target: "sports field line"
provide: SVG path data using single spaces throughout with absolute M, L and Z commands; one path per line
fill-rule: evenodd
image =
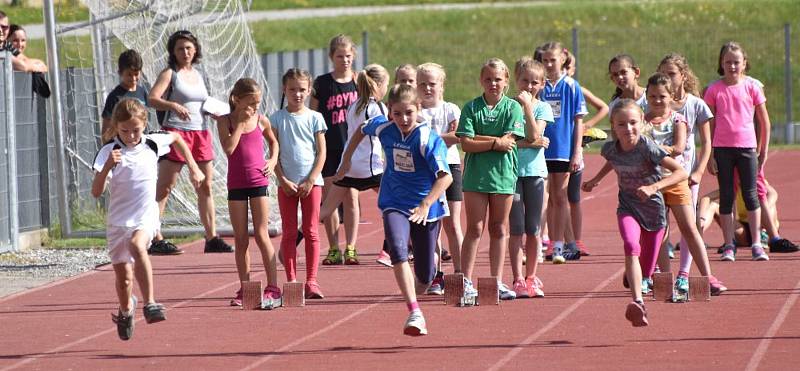
M 788 297 L 775 319 L 763 337 L 745 369 L 747 371 L 755 371 L 764 357 L 775 335 L 782 325 L 800 295 L 797 290 L 800 290 L 800 281 L 799 279 L 792 292 Z
M 4 368 L 0 369 L 0 371 L 12 370 L 25 365 L 45 356 L 54 354 L 110 333 L 116 331 L 116 327 L 113 326 L 105 330 L 84 337 L 41 353 L 30 357 Z M 60 280 L 37 288 L 14 294 L 0 300 L 0 303 L 14 297 L 48 288 L 96 273 L 101 271 L 95 270 L 70 278 L 64 280 Z M 193 297 L 168 307 L 168 309 L 172 309 L 179 308 L 192 302 L 197 299 L 205 297 L 218 291 L 226 289 L 238 283 L 238 280 L 217 287 Z M 359 239 L 364 238 L 383 231 L 384 229 L 380 228 L 363 234 L 359 234 Z M 388 296 L 377 303 L 372 304 L 372 306 L 392 298 L 395 294 Z M 139 323 L 145 319 L 139 318 L 134 322 Z M 261 272 L 254 275 L 259 276 L 265 273 Z M 298 261 L 305 259 L 301 258 Z
M 587 293 L 552 320 L 548 324 L 531 335 L 518 344 L 503 357 L 494 364 L 489 370 L 497 370 L 501 369 L 512 359 L 527 346 L 534 342 L 541 336 L 553 328 L 557 326 L 565 319 L 598 292 L 619 278 L 624 272 L 626 268 L 622 267 L 608 278 L 595 287 L 591 292 Z

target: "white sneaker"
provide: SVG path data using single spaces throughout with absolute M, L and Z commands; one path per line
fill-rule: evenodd
M 502 300 L 512 300 L 516 298 L 516 293 L 508 287 L 508 286 L 501 282 L 498 282 L 498 288 L 499 298 Z
M 420 309 L 414 309 L 409 315 L 405 324 L 404 331 L 404 335 L 415 336 L 420 336 L 427 335 L 427 329 L 425 320 Z
M 461 300 L 461 306 L 475 306 L 478 294 L 477 290 L 473 287 L 472 281 L 464 277 L 464 291 L 463 296 Z

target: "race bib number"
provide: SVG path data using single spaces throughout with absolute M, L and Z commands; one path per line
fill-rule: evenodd
M 554 117 L 555 118 L 559 118 L 561 115 L 561 102 L 560 100 L 558 101 L 546 101 L 551 107 Z
M 412 154 L 409 150 L 394 148 L 393 151 L 394 166 L 394 170 L 400 172 L 415 172 L 415 168 Z

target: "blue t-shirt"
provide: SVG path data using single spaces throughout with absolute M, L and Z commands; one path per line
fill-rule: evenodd
M 416 207 L 430 192 L 439 172 L 445 172 L 449 174 L 450 170 L 446 160 L 447 148 L 444 142 L 435 132 L 428 123 L 421 123 L 405 137 L 393 122 L 389 122 L 384 116 L 379 116 L 364 124 L 361 129 L 364 134 L 379 137 L 384 154 L 386 167 L 381 180 L 378 205 L 381 210 L 395 210 L 410 216 L 410 210 Z M 450 214 L 443 193 L 435 204 L 430 205 L 427 221 L 435 221 Z
M 570 161 L 573 152 L 574 136 L 574 117 L 586 115 L 588 111 L 580 86 L 577 81 L 564 74 L 554 85 L 547 81 L 541 95 L 541 100 L 549 104 L 552 110 L 554 119 L 553 125 L 547 125 L 544 135 L 550 139 L 549 147 L 544 151 L 546 160 Z
M 295 183 L 300 183 L 308 177 L 313 167 L 317 154 L 317 146 L 316 133 L 325 132 L 327 127 L 323 117 L 319 112 L 307 109 L 301 114 L 290 113 L 285 108 L 273 113 L 270 117 L 271 126 L 275 130 L 281 151 L 279 153 L 279 162 L 286 178 Z M 321 175 L 314 181 L 315 185 L 323 186 L 324 182 Z
M 523 177 L 536 176 L 546 178 L 548 174 L 546 164 L 543 148 L 518 148 L 518 176 Z M 553 124 L 554 120 L 551 106 L 543 101 L 538 101 L 533 110 L 533 115 L 536 120 L 542 120 L 546 122 L 545 128 Z

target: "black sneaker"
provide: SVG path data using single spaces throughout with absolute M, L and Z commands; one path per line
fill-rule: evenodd
M 791 253 L 795 252 L 800 251 L 800 249 L 797 245 L 790 241 L 782 238 L 769 242 L 769 252 L 786 253 Z
M 135 296 L 131 296 L 131 302 L 132 309 L 129 314 L 123 314 L 119 309 L 117 314 L 111 314 L 112 320 L 117 326 L 118 335 L 121 340 L 127 341 L 132 337 L 133 333 L 135 320 L 134 319 L 135 310 L 137 305 L 137 300 Z
M 453 258 L 447 249 L 442 249 L 441 260 L 444 261 L 449 261 Z
M 157 303 L 150 303 L 145 305 L 143 309 L 145 319 L 148 324 L 150 324 L 166 320 L 166 316 L 164 312 L 164 305 Z
M 229 253 L 234 252 L 234 248 L 226 243 L 224 240 L 218 237 L 214 237 L 206 241 L 204 251 L 206 253 Z
M 172 243 L 166 240 L 160 240 L 158 241 L 153 241 L 148 251 L 148 255 L 179 255 L 185 252 Z

